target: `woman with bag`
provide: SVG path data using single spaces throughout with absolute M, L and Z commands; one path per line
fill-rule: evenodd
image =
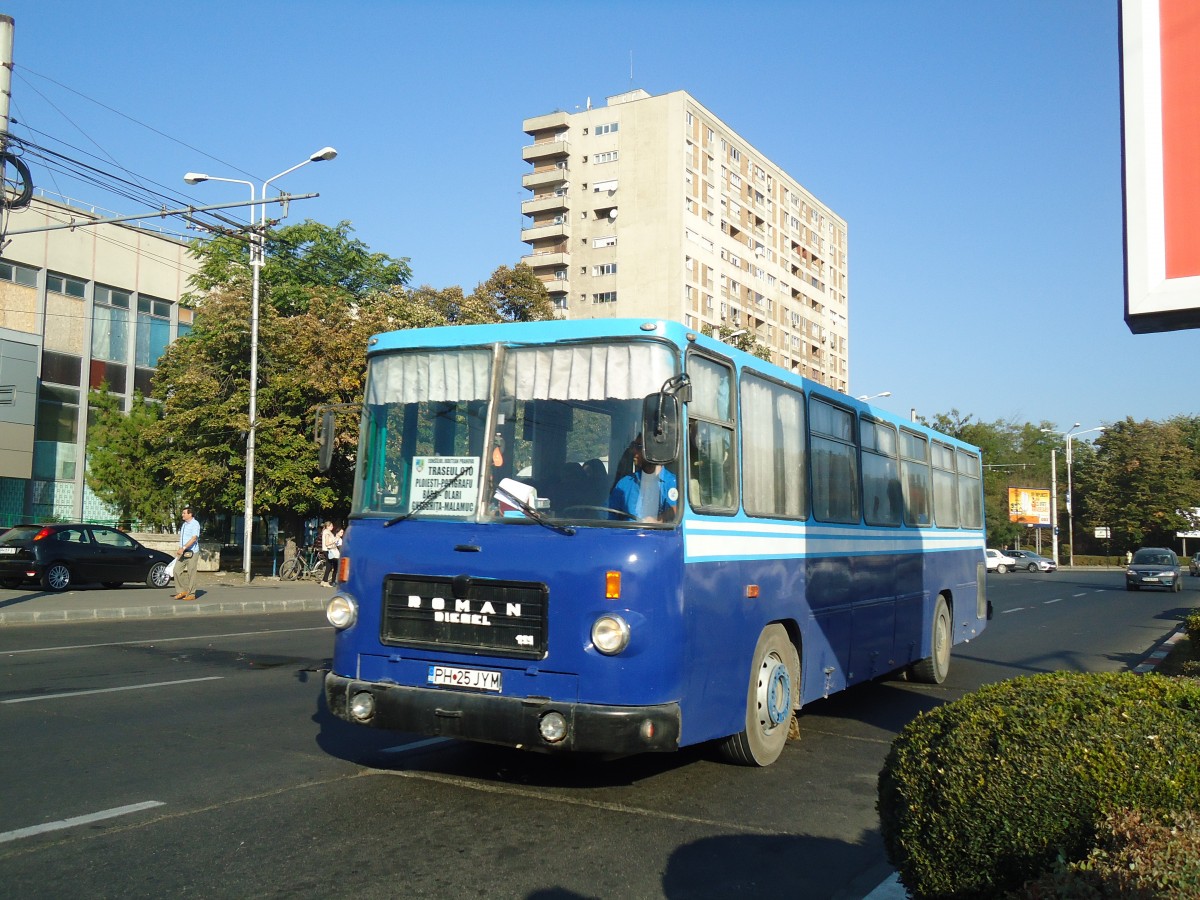
M 340 554 L 338 547 L 339 541 L 335 533 L 332 521 L 326 521 L 321 536 L 321 551 L 325 554 L 326 567 L 320 585 L 330 587 L 335 586 L 336 571 Z

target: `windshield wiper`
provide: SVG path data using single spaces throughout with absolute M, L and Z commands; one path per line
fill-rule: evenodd
M 543 514 L 535 509 L 523 499 L 517 496 L 497 483 L 495 492 L 500 494 L 505 500 L 518 508 L 530 519 L 547 528 L 568 536 L 576 535 L 576 528 L 560 525 L 551 521 Z
M 447 490 L 472 470 L 471 467 L 464 467 L 459 473 L 421 501 L 406 513 L 399 515 L 385 522 L 383 527 L 389 527 L 407 519 L 427 509 Z

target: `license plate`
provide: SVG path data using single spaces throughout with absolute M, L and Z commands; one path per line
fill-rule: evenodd
M 501 688 L 501 672 L 434 665 L 428 667 L 427 683 L 435 685 L 447 686 L 491 692 L 499 692 Z
M 7 555 L 14 555 L 18 553 L 19 548 L 15 547 L 0 547 L 0 554 Z
M 1160 579 L 1156 576 L 1144 576 L 1141 581 L 1148 582 L 1158 582 Z

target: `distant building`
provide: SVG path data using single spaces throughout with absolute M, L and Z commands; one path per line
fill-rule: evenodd
M 113 521 L 115 514 L 88 489 L 84 479 L 89 389 L 106 383 L 128 411 L 135 389 L 148 396 L 155 367 L 168 344 L 190 331 L 193 313 L 177 304 L 198 264 L 183 238 L 128 224 L 109 224 L 11 235 L 0 253 L 0 525 L 50 519 Z M 111 217 L 111 213 L 37 195 L 28 208 L 6 214 L 5 226 L 10 232 Z
M 659 317 L 681 321 L 690 328 L 747 329 L 779 365 L 845 392 L 848 382 L 847 223 L 686 92 L 678 91 L 655 97 L 638 90 L 607 98 L 607 105 L 572 113 L 556 112 L 524 120 L 523 130 L 533 138 L 521 153 L 532 168 L 521 181 L 533 196 L 521 204 L 527 220 L 520 236 L 531 249 L 522 260 L 536 271 L 563 315 L 570 318 Z

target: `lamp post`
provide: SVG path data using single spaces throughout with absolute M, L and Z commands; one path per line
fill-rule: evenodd
M 884 391 L 875 394 L 858 396 L 857 399 L 864 402 L 879 398 L 886 398 L 891 396 L 891 391 Z
M 1047 429 L 1041 429 L 1043 433 L 1058 434 L 1065 436 L 1065 449 L 1068 483 L 1065 504 L 1068 517 L 1069 536 L 1068 541 L 1069 556 L 1072 566 L 1074 561 L 1073 520 L 1073 469 L 1073 439 L 1079 435 L 1097 431 L 1104 431 L 1107 426 L 1098 426 L 1081 431 L 1074 431 L 1080 427 L 1080 423 L 1075 423 L 1071 428 L 1064 432 Z M 1056 448 L 1052 448 L 1052 524 L 1054 557 L 1057 565 L 1058 559 L 1057 512 L 1055 461 Z
M 305 160 L 264 181 L 256 198 L 254 182 L 237 179 L 224 178 L 198 173 L 188 173 L 183 177 L 186 183 L 195 184 L 205 181 L 222 181 L 250 185 L 251 256 L 252 278 L 251 343 L 249 387 L 249 414 L 246 453 L 246 469 L 244 503 L 243 565 L 246 584 L 251 581 L 251 557 L 253 529 L 253 508 L 256 435 L 256 418 L 260 284 L 265 242 L 266 216 L 266 194 L 268 185 L 310 163 L 331 160 L 336 157 L 337 151 L 331 147 L 325 147 L 311 155 Z

